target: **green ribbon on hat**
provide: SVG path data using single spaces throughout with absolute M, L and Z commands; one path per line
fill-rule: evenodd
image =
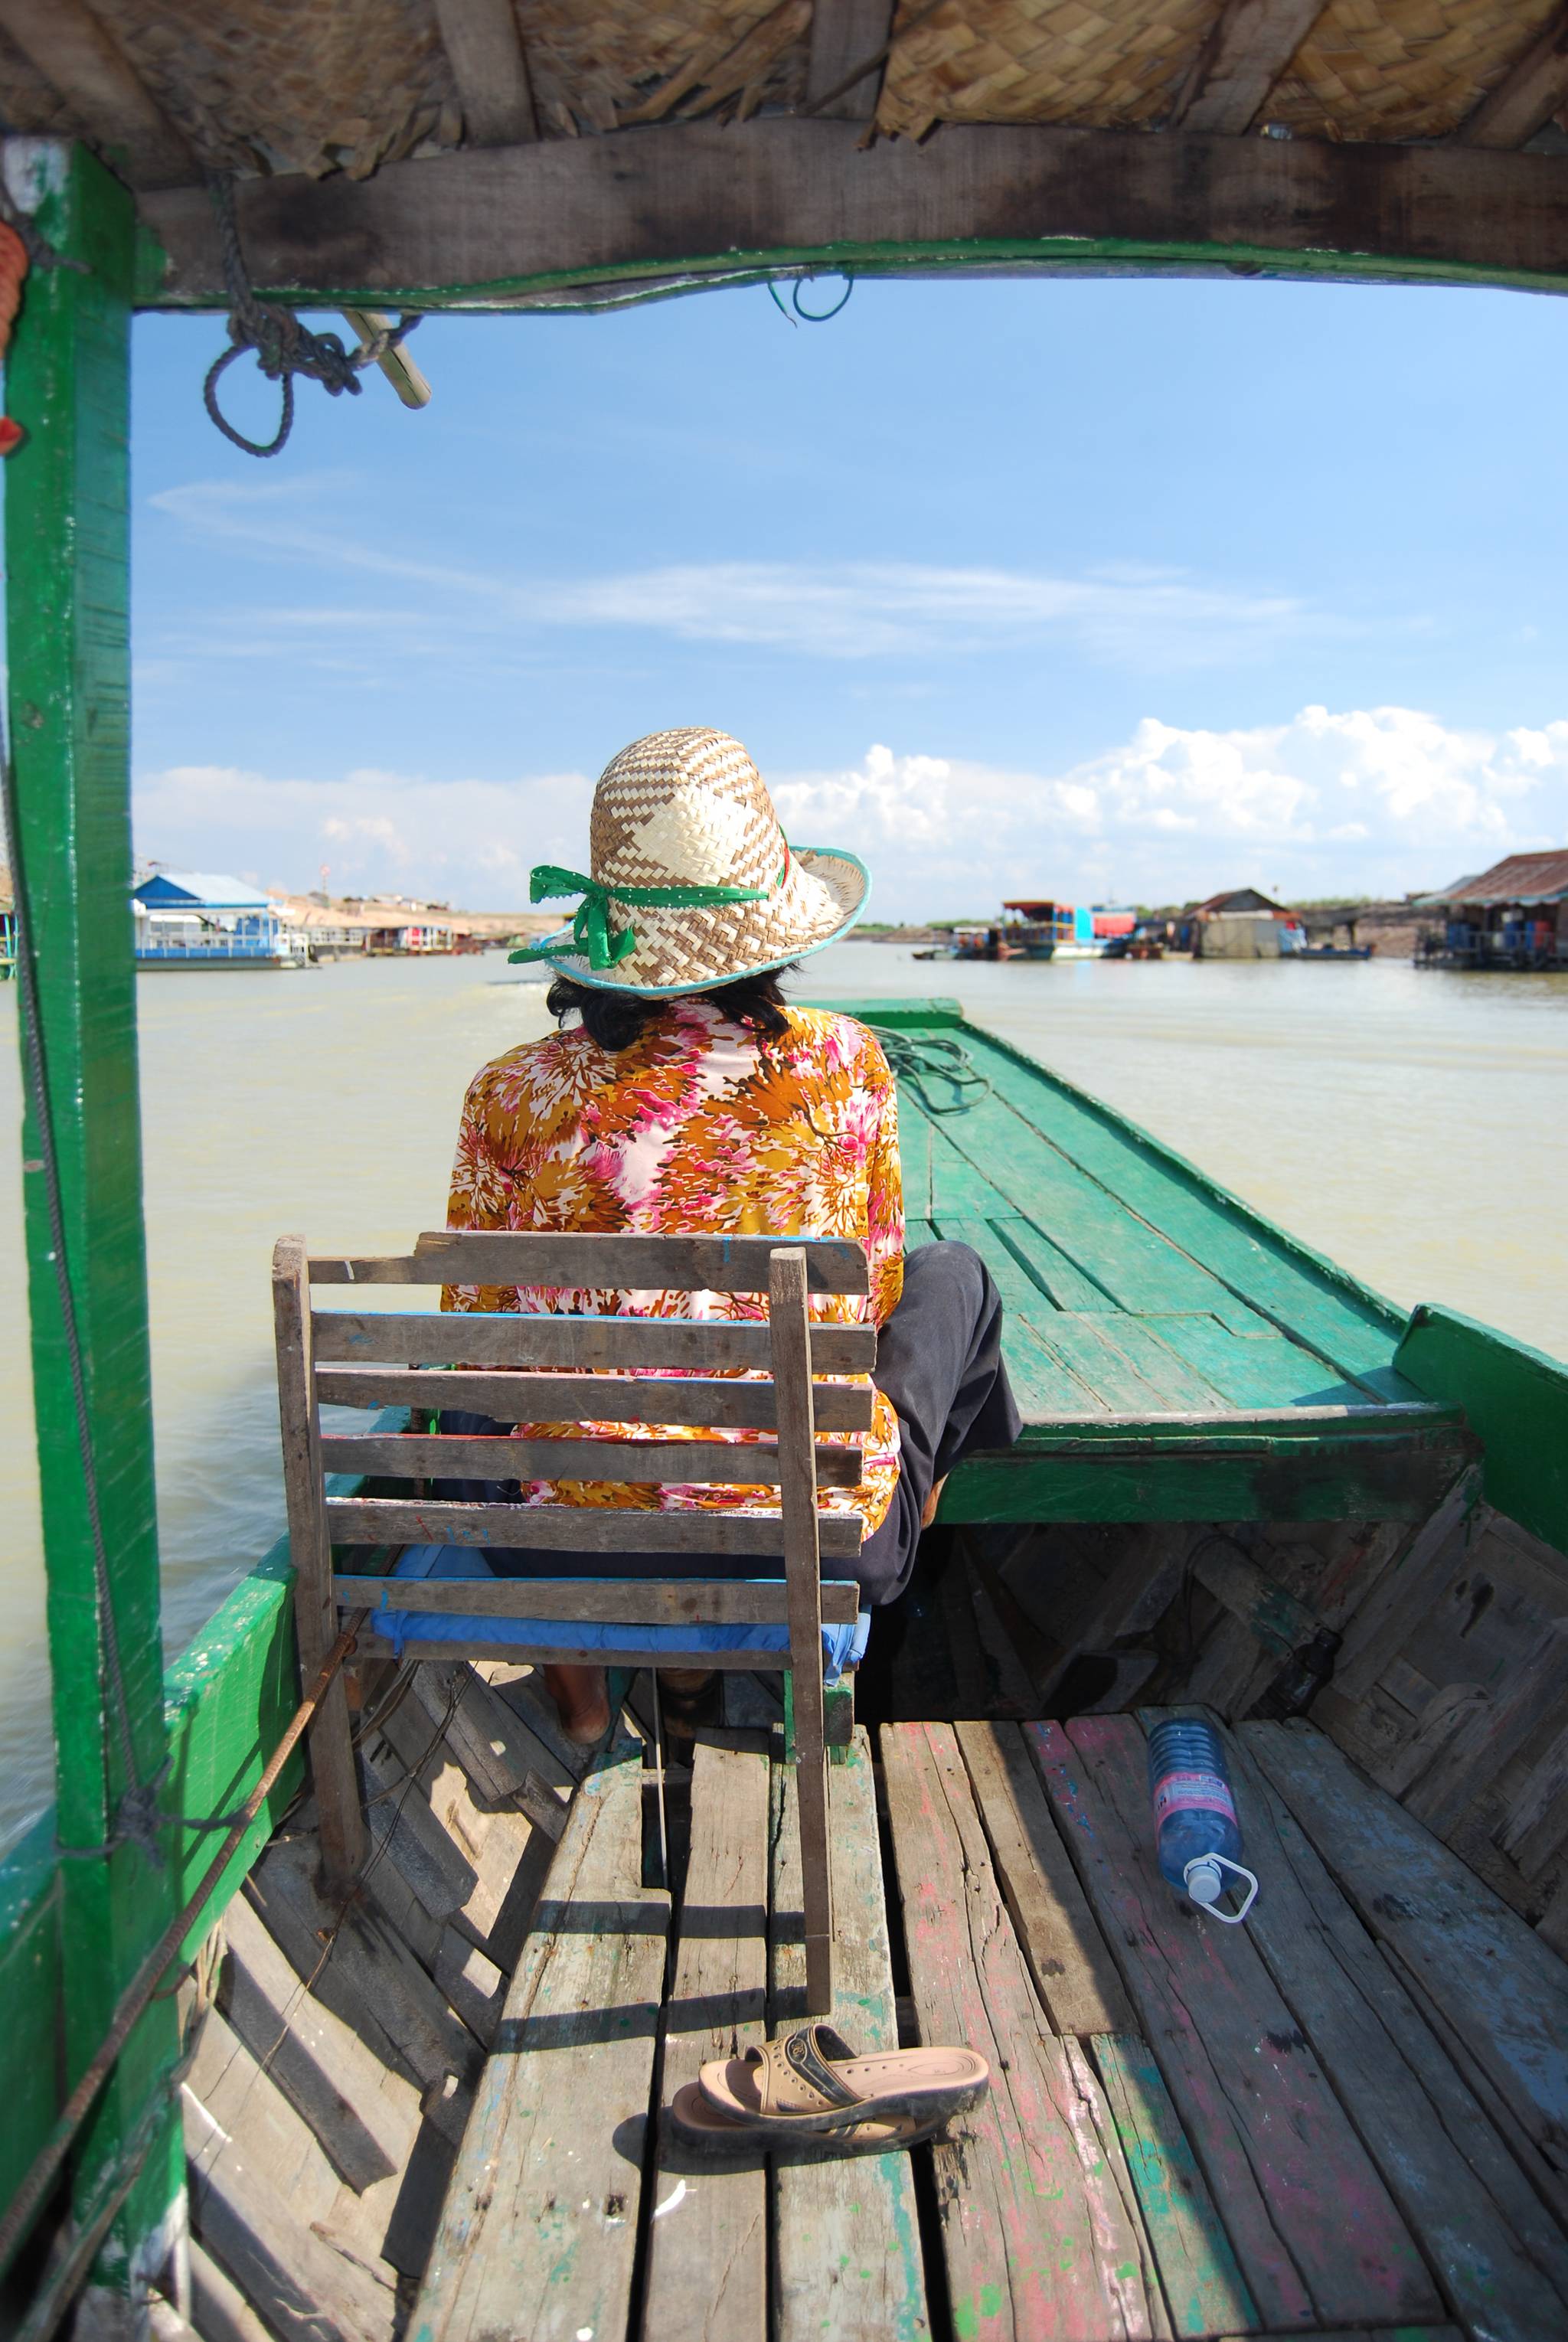
M 572 930 L 574 945 L 587 956 L 591 969 L 601 972 L 624 961 L 636 948 L 636 931 L 629 924 L 616 930 L 611 925 L 610 905 L 684 909 L 765 900 L 781 886 L 788 867 L 787 856 L 771 886 L 756 888 L 690 885 L 662 887 L 631 887 L 605 886 L 587 876 L 551 865 L 534 866 L 530 878 L 530 901 L 535 903 L 580 893 L 584 898 L 575 913 Z M 560 950 L 559 943 L 552 942 L 516 949 L 508 954 L 509 964 L 554 957 Z

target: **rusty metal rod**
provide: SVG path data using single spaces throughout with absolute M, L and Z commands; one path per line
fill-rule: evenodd
M 351 1616 L 230 1828 L 195 1892 L 169 1924 L 121 1996 L 104 2042 L 73 2089 L 45 2147 L 34 2161 L 0 2223 L 0 2277 L 5 2274 L 94 2101 L 187 1933 L 216 1886 L 356 1640 L 368 1612 L 361 1609 Z

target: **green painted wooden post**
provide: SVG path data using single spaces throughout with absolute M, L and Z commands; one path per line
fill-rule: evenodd
M 158 1772 L 165 1746 L 131 920 L 128 743 L 128 355 L 135 221 L 131 195 L 85 149 L 55 141 L 6 141 L 6 189 L 58 260 L 30 272 L 6 371 L 6 405 L 27 436 L 5 466 L 10 736 L 16 781 L 21 872 L 31 913 L 72 1287 L 85 1358 L 87 1401 L 136 1765 L 144 1782 Z M 46 1560 L 60 1844 L 73 1850 L 104 1846 L 125 1781 L 104 1696 L 102 1644 L 81 1456 L 35 1122 L 29 1114 L 23 1134 L 32 1346 Z M 68 2086 L 100 2046 L 117 1995 L 174 1909 L 170 1875 L 125 1846 L 107 1857 L 63 1864 L 64 2060 Z M 78 2144 L 73 2178 L 78 2215 L 143 2122 L 176 2051 L 174 2003 L 162 2000 L 139 2025 Z M 131 2284 L 131 2257 L 179 2201 L 183 2174 L 172 2107 L 100 2257 L 96 2280 L 112 2293 Z

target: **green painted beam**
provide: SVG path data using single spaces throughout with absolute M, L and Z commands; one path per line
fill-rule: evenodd
M 937 1517 L 943 1522 L 1113 1523 L 1203 1523 L 1425 1519 L 1474 1452 L 1474 1442 L 1456 1429 L 1426 1436 L 1212 1440 L 1179 1445 L 1148 1439 L 1119 1446 L 1109 1439 L 1023 1444 L 1004 1454 L 974 1457 L 957 1466 L 946 1483 Z
M 128 346 L 135 216 L 130 195 L 85 149 L 42 140 L 13 151 L 9 192 L 58 259 L 30 273 L 6 370 L 6 405 L 27 436 L 5 466 L 9 705 L 19 832 L 18 892 L 30 905 L 69 1272 L 85 1357 L 86 1398 L 135 1766 L 144 1783 L 155 1777 L 165 1755 L 135 1020 L 128 757 Z M 29 1112 L 23 1134 L 30 1314 L 48 1602 L 60 1842 L 84 1857 L 65 1864 L 60 1883 L 65 2068 L 68 2085 L 99 2047 L 118 1994 L 173 1911 L 170 1875 L 129 1845 L 91 1859 L 109 1840 L 126 1779 L 105 1705 L 103 1640 L 79 1438 L 35 1118 Z M 165 2087 L 177 2048 L 173 2003 L 161 2001 L 139 2025 L 77 2146 L 73 2183 L 80 2207 Z M 97 2262 L 100 2282 L 126 2287 L 131 2252 L 165 2219 L 184 2181 L 173 2107 Z
M 1568 1365 L 1453 1311 L 1423 1305 L 1415 1310 L 1395 1354 L 1395 1368 L 1408 1382 L 1433 1398 L 1463 1406 L 1468 1421 L 1484 1446 L 1483 1491 L 1487 1502 L 1559 1550 L 1568 1553 Z

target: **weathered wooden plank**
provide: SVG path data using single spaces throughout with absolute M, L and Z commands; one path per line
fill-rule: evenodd
M 208 2255 L 198 2239 L 193 2237 L 188 2247 L 192 2316 L 202 2342 L 272 2342 L 272 2337 L 226 2273 Z
M 1383 1521 L 1424 1519 L 1466 1456 L 1463 1434 L 1411 1429 L 1392 1436 L 1344 1429 L 1230 1439 L 1218 1428 L 1203 1442 L 1156 1437 L 1158 1419 L 1144 1422 L 1141 1446 L 1092 1438 L 1089 1420 L 1074 1425 L 1072 1436 L 1047 1426 L 1003 1455 L 970 1458 L 955 1467 L 944 1496 L 943 1519 L 1052 1523 Z
M 1231 1407 L 1289 1408 L 1310 1412 L 1333 1403 L 1331 1394 L 1341 1393 L 1349 1402 L 1347 1412 L 1363 1413 L 1374 1405 L 1371 1395 L 1343 1383 L 1315 1352 L 1259 1318 L 1245 1330 L 1205 1314 L 1179 1313 L 1147 1316 L 1140 1321 L 1144 1332 L 1186 1361 Z
M 1149 2234 L 1174 2332 L 1180 2337 L 1210 2336 L 1227 2323 L 1253 2327 L 1258 2318 L 1224 2229 L 1150 2047 L 1135 2034 L 1100 2034 L 1088 2044 Z
M 272 1284 L 281 1446 L 291 1556 L 295 1571 L 295 1619 L 303 1685 L 311 1684 L 321 1670 L 339 1628 L 330 1593 L 332 1561 L 321 1466 L 319 1410 L 312 1383 L 308 1283 L 304 1238 L 286 1235 L 274 1247 Z M 323 1882 L 334 1892 L 345 1893 L 365 1858 L 367 1840 L 349 1733 L 345 1680 L 341 1669 L 330 1683 L 308 1733 L 312 1774 L 320 1815 L 319 1847 Z
M 465 135 L 471 145 L 490 146 L 526 144 L 538 136 L 524 54 L 510 0 L 435 0 L 436 18 L 462 106 Z
M 260 2115 L 246 2108 L 242 2129 L 233 2133 L 211 2115 L 189 2082 L 182 2087 L 193 2220 L 203 2241 L 283 2342 L 391 2342 L 396 2307 L 390 2268 L 378 2276 L 363 2253 L 342 2252 L 314 2232 L 294 2173 L 274 2174 L 266 2161 Z
M 1464 1718 L 1438 1759 L 1420 1778 L 1404 1801 L 1408 1810 L 1440 1836 L 1447 1837 L 1467 1806 L 1491 1784 L 1535 1732 L 1568 1702 L 1568 1616 L 1550 1621 L 1538 1645 L 1493 1698 Z
M 784 1244 L 805 1251 L 808 1289 L 814 1293 L 864 1295 L 870 1289 L 864 1248 L 853 1239 L 744 1236 L 668 1236 L 443 1230 L 421 1233 L 411 1256 L 341 1259 L 311 1256 L 310 1270 L 313 1284 L 368 1283 L 515 1286 L 566 1291 L 663 1290 L 766 1293 L 770 1256 Z
M 1347 1624 L 1335 1673 L 1335 1687 L 1343 1697 L 1353 1699 L 1365 1696 L 1408 1636 L 1413 1620 L 1460 1566 L 1464 1526 L 1481 1493 L 1481 1467 L 1471 1464 L 1457 1477 L 1396 1559 L 1380 1575 L 1366 1599 Z
M 1568 1967 L 1463 1863 L 1398 1805 L 1360 1779 L 1337 1750 L 1309 1726 L 1258 1725 L 1248 1729 L 1247 1746 L 1371 1932 L 1396 1955 L 1460 2034 L 1543 2152 L 1561 2164 L 1568 2158 Z
M 1568 7 L 1558 11 L 1493 88 L 1488 92 L 1457 133 L 1460 142 L 1469 146 L 1503 150 L 1521 147 L 1553 118 L 1568 98 Z
M 825 2332 L 836 2342 L 927 2342 L 931 2333 L 911 2159 L 905 2151 L 836 2162 L 782 2152 L 772 2157 L 774 2257 L 774 2342 L 816 2342 Z M 856 2048 L 868 2052 L 899 2046 L 871 1748 L 865 1731 L 857 1728 L 851 1746 L 828 1769 L 834 1903 L 837 1929 L 833 2021 Z M 804 1964 L 794 1767 L 776 1763 L 774 1768 L 772 1924 L 770 1933 L 770 2007 L 774 2033 L 798 2023 L 804 2013 Z
M 776 1396 L 772 1383 L 650 1376 L 639 1378 L 597 1376 L 592 1385 L 546 1375 L 475 1370 L 455 1383 L 451 1375 L 435 1370 L 321 1366 L 315 1376 L 317 1396 L 324 1402 L 359 1406 L 421 1405 L 445 1408 L 460 1398 L 465 1407 L 507 1423 L 582 1420 L 575 1408 L 593 1405 L 596 1421 L 684 1424 L 768 1430 L 776 1428 Z M 816 1427 L 823 1431 L 864 1430 L 871 1426 L 873 1400 L 870 1386 L 820 1385 Z
M 800 1838 L 807 2007 L 812 2015 L 828 2014 L 833 2003 L 833 1919 L 829 1847 L 824 1693 L 821 1660 L 822 1558 L 824 1552 L 814 1476 L 814 1417 L 809 1365 L 807 1297 L 803 1255 L 784 1249 L 774 1254 L 770 1264 L 770 1325 L 779 1408 L 782 1512 L 789 1646 L 792 1729 Z
M 613 1620 L 642 1625 L 694 1623 L 730 1625 L 785 1622 L 784 1581 L 509 1578 L 431 1579 L 339 1575 L 333 1581 L 335 1598 L 345 1609 L 392 1607 L 504 1617 L 533 1617 L 567 1621 Z M 822 1619 L 830 1623 L 852 1623 L 859 1614 L 860 1592 L 854 1580 L 822 1580 Z
M 1515 1796 L 1507 1819 L 1497 1836 L 1499 1844 L 1529 1877 L 1542 1867 L 1568 1835 L 1568 1726 L 1566 1723 L 1534 1765 Z
M 774 1443 L 627 1442 L 403 1435 L 324 1436 L 321 1456 L 325 1470 L 378 1474 L 400 1478 L 464 1477 L 512 1480 L 560 1477 L 641 1483 L 671 1481 L 740 1485 L 777 1485 L 781 1472 Z M 814 1451 L 819 1485 L 854 1488 L 861 1478 L 864 1460 L 861 1449 L 819 1443 Z
M 381 1498 L 327 1498 L 325 1509 L 334 1546 L 375 1546 L 413 1544 L 591 1552 L 611 1555 L 632 1550 L 778 1559 L 783 1543 L 781 1516 L 757 1507 L 724 1511 L 654 1514 L 627 1507 L 483 1505 Z M 851 1560 L 858 1554 L 864 1530 L 857 1516 L 824 1516 L 819 1526 L 822 1557 Z M 440 1581 L 398 1580 L 399 1586 L 433 1586 Z M 588 1596 L 578 1615 L 587 1615 Z
M 1119 1973 L 1084 1894 L 1017 1727 L 1011 1724 L 960 1723 L 954 1727 L 995 1869 L 1019 1942 L 1043 2006 L 1057 2033 L 1085 2037 L 1097 2034 L 1132 2035 L 1137 2028 Z
M 882 1754 L 913 1995 L 924 2038 L 964 2043 L 984 2054 L 993 2068 L 991 2091 L 954 2137 L 933 2147 L 939 2213 L 954 2330 L 986 2341 L 1053 2334 L 1149 2336 L 1169 2332 L 1154 2257 L 1108 2110 L 1085 2059 L 1045 2030 L 994 1875 L 954 1732 L 943 1725 L 884 1726 Z
M 891 0 L 814 0 L 806 84 L 806 111 L 832 119 L 868 121 L 874 115 L 883 67 L 877 65 L 844 87 L 845 81 L 865 59 L 876 57 L 891 39 L 895 11 Z
M 739 2055 L 765 2037 L 769 1887 L 769 1764 L 764 1740 L 751 1748 L 698 1743 L 693 1753 L 691 1847 L 681 1906 L 680 1938 L 665 2016 L 661 2091 L 666 2105 L 706 2060 Z M 766 2160 L 760 2153 L 719 2168 L 688 2156 L 665 2134 L 650 2237 L 642 2330 L 650 2342 L 678 2335 L 694 2342 L 766 2342 L 768 2329 Z
M 573 1636 L 569 1621 L 562 1626 L 557 1637 L 548 1641 L 530 1641 L 526 1647 L 531 1660 L 539 1665 L 576 1664 L 636 1671 L 651 1665 L 646 1641 L 591 1645 Z M 450 1662 L 454 1646 L 452 1640 L 410 1636 L 398 1643 L 368 1628 L 361 1630 L 357 1648 L 364 1658 L 404 1659 L 417 1663 Z M 660 1666 L 701 1662 L 703 1667 L 744 1673 L 755 1669 L 765 1656 L 754 1649 L 707 1650 L 694 1645 L 689 1652 L 665 1649 L 657 1656 Z M 469 1661 L 506 1663 L 516 1659 L 519 1646 L 498 1639 L 492 1643 L 465 1634 L 458 1646 Z
M 410 2330 L 424 2342 L 468 2342 L 484 2334 L 525 2335 L 530 2342 L 570 2342 L 584 2329 L 608 2339 L 624 2333 L 636 2242 L 643 2163 L 669 1921 L 669 1897 L 642 1887 L 642 1753 L 623 1744 L 597 1761 L 580 1787 L 480 2087 Z
M 1386 2325 L 1438 2312 L 1432 2281 L 1397 2210 L 1246 1933 L 1203 1917 L 1163 1882 L 1153 1857 L 1144 1736 L 1131 1717 L 1083 1717 L 1068 1726 L 1029 1725 L 1023 1728 L 1094 1909 L 1118 1959 L 1144 2037 L 1157 2046 L 1170 2092 L 1215 2195 L 1250 2290 L 1263 2317 L 1283 2326 L 1310 2326 L 1373 2316 Z M 1345 2253 L 1346 2223 L 1353 2224 L 1357 2250 Z
M 1532 2193 L 1472 2097 L 1433 2047 L 1429 2031 L 1397 1984 L 1297 1822 L 1252 1760 L 1254 1724 L 1228 1743 L 1247 1859 L 1261 1882 L 1249 1931 L 1316 2058 L 1322 2063 L 1441 2283 L 1444 2300 L 1469 2326 L 1503 2342 L 1528 2342 L 1568 2322 L 1568 2237 L 1553 2239 Z
M 479 2067 L 479 2047 L 411 1953 L 373 1910 L 355 1900 L 344 1905 L 326 1902 L 315 1891 L 315 1847 L 310 1837 L 285 1834 L 275 1840 L 246 1887 L 266 1928 L 315 1995 L 355 2029 L 376 2057 L 424 2088 L 452 2074 L 467 2082 Z
M 1245 1626 L 1250 1636 L 1277 1658 L 1285 1658 L 1312 1641 L 1323 1624 L 1314 1614 L 1263 1569 L 1231 1539 L 1217 1534 L 1200 1542 L 1191 1562 L 1193 1576 Z
M 1244 135 L 1323 8 L 1324 0 L 1229 0 L 1203 47 L 1173 110 L 1167 128 L 1199 133 Z
M 379 2062 L 351 2027 L 308 1990 L 245 1897 L 240 1895 L 230 1905 L 225 1922 L 228 1954 L 221 1979 L 219 2004 L 235 2033 L 309 2126 L 337 2172 L 360 2191 L 404 2167 L 420 2125 L 418 2093 L 402 2075 Z
M 1561 281 L 1568 195 L 1556 158 L 1440 147 L 1163 136 L 1023 125 L 948 125 L 928 151 L 899 139 L 862 154 L 856 124 L 779 117 L 748 123 L 744 171 L 735 169 L 735 142 L 723 125 L 692 121 L 624 138 L 565 140 L 390 165 L 365 182 L 287 175 L 240 184 L 240 230 L 258 287 L 312 288 L 378 305 L 400 295 L 517 285 L 536 278 L 584 283 L 591 271 L 626 275 L 734 264 L 734 255 L 823 256 L 827 265 L 959 245 L 977 266 L 1003 257 L 1070 257 L 1089 267 L 1205 247 L 1320 275 L 1399 273 L 1453 280 L 1513 271 Z M 203 190 L 194 187 L 143 197 L 140 211 L 163 249 L 141 297 L 158 305 L 222 303 L 225 290 L 214 224 Z
M 1075 1374 L 1054 1347 L 1035 1333 L 1035 1319 L 1048 1327 L 1059 1312 L 1023 1267 L 1011 1246 L 987 1220 L 945 1215 L 941 1223 L 942 1240 L 966 1242 L 979 1254 L 991 1272 L 1004 1303 L 1003 1342 L 1010 1378 L 1025 1422 L 1068 1420 L 1096 1416 L 1108 1410 L 1108 1402 Z M 1024 1224 L 1011 1223 L 1016 1232 Z
M 313 1313 L 313 1353 L 320 1362 L 574 1369 L 672 1367 L 710 1374 L 734 1368 L 768 1370 L 772 1358 L 766 1322 L 654 1318 L 618 1318 L 512 1313 L 385 1313 L 327 1309 Z M 814 1324 L 810 1336 L 814 1374 L 868 1372 L 875 1363 L 877 1336 L 874 1326 Z

